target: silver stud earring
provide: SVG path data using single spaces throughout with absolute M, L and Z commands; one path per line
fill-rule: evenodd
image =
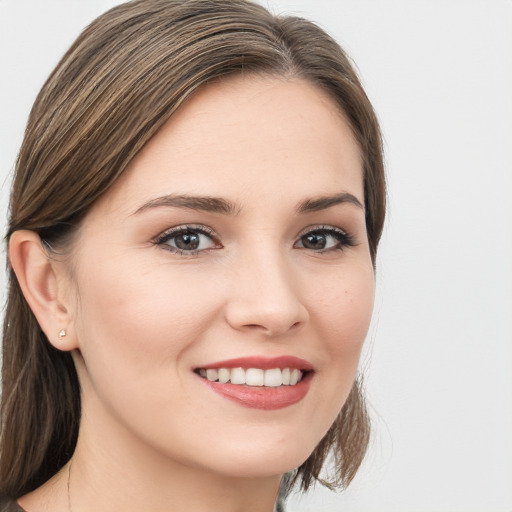
M 59 340 L 62 340 L 66 335 L 67 334 L 65 329 L 61 329 L 58 334 Z

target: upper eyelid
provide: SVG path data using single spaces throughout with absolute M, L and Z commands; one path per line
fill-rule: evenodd
M 219 238 L 215 231 L 207 226 L 203 225 L 191 224 L 183 224 L 173 227 L 169 228 L 159 233 L 153 240 L 157 242 L 163 240 L 172 236 L 188 230 L 192 231 L 196 231 L 200 232 L 209 236 L 218 242 Z
M 167 249 L 172 253 L 178 254 L 184 257 L 196 257 L 205 252 L 215 249 L 219 249 L 223 248 L 219 238 L 212 229 L 204 225 L 182 224 L 165 230 L 151 240 L 152 245 L 159 246 Z M 187 250 L 174 247 L 168 242 L 179 235 L 188 232 L 186 231 L 195 232 L 207 236 L 211 240 L 214 245 L 214 247 Z
M 358 237 L 351 231 L 342 228 L 338 226 L 326 224 L 322 224 L 320 225 L 316 225 L 310 226 L 304 229 L 297 237 L 297 243 L 301 238 L 310 233 L 319 232 L 325 232 L 331 236 L 336 236 L 336 233 L 340 235 L 343 241 L 341 246 L 355 246 L 359 245 Z
M 301 230 L 297 236 L 299 238 L 311 232 L 320 231 L 335 231 L 343 234 L 350 237 L 350 233 L 347 230 L 337 226 L 325 224 L 315 225 L 309 226 Z

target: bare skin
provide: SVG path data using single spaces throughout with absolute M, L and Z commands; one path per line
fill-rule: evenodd
M 266 77 L 238 77 L 207 86 L 186 103 L 134 159 L 123 176 L 90 210 L 68 258 L 49 261 L 32 232 L 18 231 L 11 238 L 10 257 L 27 299 L 49 339 L 59 349 L 72 351 L 81 384 L 83 413 L 77 448 L 70 464 L 43 486 L 18 501 L 28 512 L 68 512 L 68 475 L 72 512 L 113 511 L 271 512 L 282 474 L 303 463 L 334 421 L 352 387 L 373 307 L 374 279 L 365 226 L 361 154 L 349 126 L 330 97 L 307 82 Z M 217 361 L 250 356 L 268 357 L 291 356 L 305 360 L 313 367 L 307 394 L 296 404 L 272 410 L 243 406 L 212 391 L 197 370 Z M 217 209 L 177 204 L 175 197 L 218 198 Z M 64 327 L 68 334 L 60 341 L 56 334 Z

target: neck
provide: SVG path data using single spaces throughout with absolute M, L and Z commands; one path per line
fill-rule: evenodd
M 107 452 L 97 445 L 93 449 L 88 442 L 79 443 L 72 461 L 70 484 L 70 495 L 73 512 L 119 510 L 126 512 L 139 512 L 143 510 L 151 510 L 155 512 L 173 512 L 179 510 L 192 510 L 199 512 L 272 512 L 279 486 L 280 478 L 276 476 L 269 478 L 239 478 L 215 474 L 202 468 L 190 467 L 167 460 L 160 455 L 154 457 L 139 452 L 117 453 L 111 447 Z M 91 457 L 91 450 L 95 450 L 95 457 Z

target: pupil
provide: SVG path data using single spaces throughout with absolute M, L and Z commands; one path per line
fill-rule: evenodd
M 176 237 L 175 241 L 177 248 L 185 250 L 194 250 L 198 248 L 199 244 L 199 237 L 196 233 L 188 232 Z
M 320 234 L 310 233 L 304 237 L 302 242 L 304 247 L 311 249 L 321 249 L 325 248 L 326 244 L 326 239 L 325 235 Z

